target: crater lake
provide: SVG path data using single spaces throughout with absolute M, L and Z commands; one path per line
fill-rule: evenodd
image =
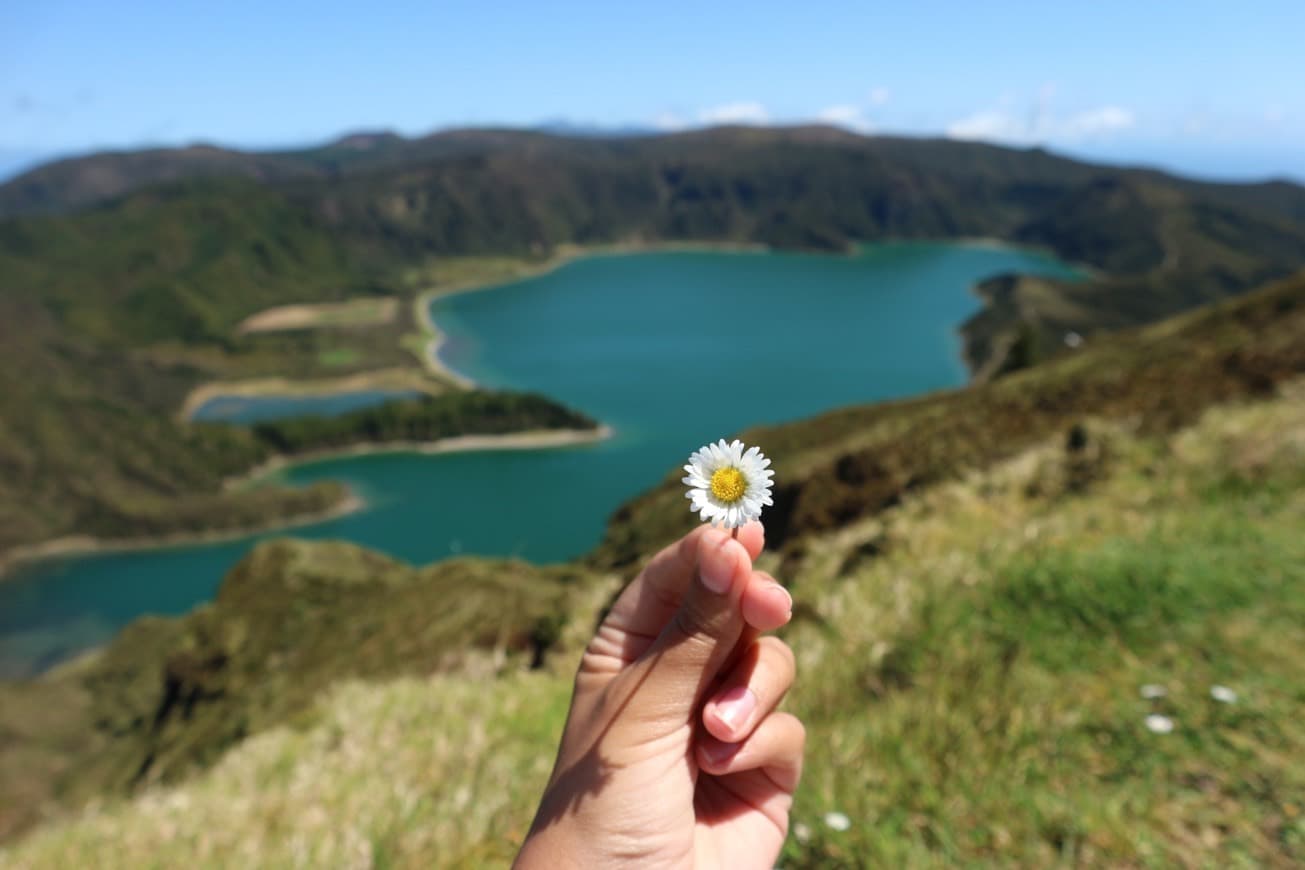
M 983 278 L 1011 271 L 1074 276 L 1072 268 L 1038 253 L 982 244 L 895 243 L 868 245 L 847 256 L 762 252 L 669 252 L 588 256 L 538 277 L 435 299 L 431 312 L 445 338 L 439 353 L 444 364 L 488 387 L 537 391 L 574 407 L 612 427 L 612 438 L 594 444 L 550 449 L 427 454 L 404 452 L 324 459 L 291 466 L 278 475 L 286 483 L 341 480 L 366 502 L 366 509 L 329 521 L 215 543 L 57 557 L 21 566 L 0 583 L 0 678 L 34 674 L 108 639 L 123 625 L 142 614 L 180 614 L 213 597 L 222 577 L 257 541 L 280 534 L 350 540 L 418 564 L 466 554 L 519 557 L 540 563 L 577 557 L 599 541 L 607 517 L 622 503 L 676 470 L 698 446 L 753 425 L 806 417 L 838 406 L 907 396 L 963 385 L 967 379 L 957 327 L 981 305 L 970 289 Z

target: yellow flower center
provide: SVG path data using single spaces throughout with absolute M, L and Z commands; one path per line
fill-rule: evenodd
M 710 487 L 713 494 L 719 501 L 726 503 L 733 503 L 739 501 L 746 492 L 746 480 L 739 469 L 732 467 L 719 468 L 714 472 L 710 481 Z

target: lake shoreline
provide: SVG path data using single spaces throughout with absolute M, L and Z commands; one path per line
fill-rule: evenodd
M 422 361 L 430 375 L 452 381 L 464 389 L 474 389 L 481 385 L 453 368 L 439 356 L 449 337 L 439 327 L 430 311 L 431 305 L 436 299 L 494 289 L 546 275 L 574 262 L 593 257 L 664 253 L 776 253 L 775 249 L 759 243 L 685 242 L 630 242 L 591 246 L 562 245 L 550 256 L 536 264 L 523 263 L 509 276 L 486 281 L 477 279 L 422 291 L 414 298 L 414 318 L 423 331 L 424 346 Z M 892 244 L 946 244 L 964 247 L 1017 253 L 1029 252 L 1060 259 L 1051 248 L 1037 245 L 1022 245 L 997 237 L 977 236 L 952 239 L 882 239 L 856 242 L 843 252 L 813 251 L 794 252 L 820 256 L 854 256 L 865 247 Z M 967 321 L 963 321 L 953 328 L 961 346 L 958 355 L 968 374 L 969 383 L 982 382 L 988 365 L 974 359 L 969 340 L 964 331 Z M 982 314 L 994 304 L 982 291 L 983 285 L 997 275 L 990 275 L 968 286 L 969 292 L 981 302 L 973 318 Z M 1098 272 L 1090 266 L 1064 261 L 1071 269 L 1092 278 Z
M 1026 280 L 1066 281 L 1076 282 L 1101 278 L 1102 274 L 1090 265 L 1060 259 L 1052 249 L 1041 246 L 1023 246 L 997 239 L 975 239 L 970 242 L 971 246 L 1013 252 L 1030 252 L 1047 257 L 1066 266 L 1071 274 L 1053 277 L 1033 272 L 998 273 L 981 279 L 970 285 L 969 291 L 980 303 L 978 310 L 954 328 L 960 346 L 960 356 L 968 372 L 970 385 L 984 384 L 995 377 L 1004 364 L 1015 341 L 1015 334 L 1009 329 L 1025 321 L 1028 313 L 1017 302 L 1013 311 L 1007 311 L 1007 323 L 994 331 L 984 324 L 991 318 L 1001 318 L 1002 303 L 993 288 L 1009 277 L 1017 283 Z M 986 341 L 987 348 L 980 350 Z
M 187 396 L 178 414 L 180 421 L 194 422 L 194 414 L 207 403 L 218 398 L 260 398 L 270 396 L 321 397 L 373 390 L 412 390 L 436 397 L 445 392 L 425 374 L 406 367 L 392 367 L 325 379 L 296 379 L 276 377 L 254 378 L 241 381 L 211 381 L 195 387 Z
M 429 288 L 413 297 L 414 317 L 424 334 L 423 371 L 400 366 L 330 379 L 308 380 L 265 378 L 231 382 L 211 382 L 196 387 L 188 396 L 179 415 L 188 420 L 195 410 L 215 396 L 326 395 L 363 389 L 401 386 L 434 394 L 439 386 L 431 377 L 463 389 L 478 389 L 478 383 L 451 368 L 439 356 L 447 337 L 430 314 L 431 303 L 439 298 L 488 290 L 546 275 L 574 262 L 594 257 L 665 253 L 767 253 L 773 250 L 762 244 L 684 241 L 680 242 L 629 242 L 590 246 L 562 245 L 550 256 L 535 263 L 523 262 L 509 276 L 474 280 Z M 433 454 L 462 451 L 500 449 L 543 449 L 589 443 L 610 437 L 612 431 L 604 425 L 596 430 L 567 430 L 567 434 L 531 432 L 492 436 L 456 436 L 431 442 L 363 444 L 288 457 L 278 456 L 223 482 L 228 489 L 246 485 L 291 466 L 351 456 L 408 452 Z M 0 582 L 10 576 L 15 565 L 62 556 L 210 543 L 325 521 L 362 510 L 366 506 L 352 493 L 331 509 L 301 517 L 281 518 L 257 526 L 240 529 L 123 539 L 109 539 L 72 535 L 0 552 Z M 950 240 L 895 239 L 860 242 L 844 253 L 814 252 L 814 256 L 855 256 L 861 246 L 900 243 L 939 243 L 1000 250 L 1050 252 L 988 236 Z M 968 353 L 962 322 L 955 330 L 961 343 L 960 356 L 972 383 L 979 376 Z M 981 301 L 980 313 L 992 303 L 980 291 L 985 279 L 968 288 Z
M 69 535 L 35 544 L 20 546 L 0 554 L 0 582 L 13 578 L 18 566 L 57 558 L 129 551 L 144 551 L 218 543 L 325 522 L 365 510 L 368 503 L 354 492 L 348 492 L 340 502 L 326 510 L 236 529 L 181 533 L 131 538 L 99 538 L 89 535 Z M 460 435 L 423 442 L 394 442 L 383 444 L 361 444 L 335 449 L 318 450 L 292 457 L 276 457 L 242 474 L 226 479 L 224 488 L 234 488 L 252 483 L 292 466 L 349 457 L 406 452 L 432 455 L 479 451 L 551 449 L 597 443 L 614 435 L 610 427 L 604 425 L 595 429 L 535 430 L 497 435 Z
M 423 363 L 432 375 L 450 379 L 467 390 L 481 386 L 476 381 L 451 368 L 439 355 L 448 337 L 436 323 L 430 311 L 431 305 L 436 299 L 500 288 L 506 285 L 541 277 L 572 263 L 594 257 L 664 253 L 765 253 L 773 251 L 767 246 L 758 244 L 719 242 L 630 242 L 591 246 L 560 245 L 553 254 L 537 263 L 523 263 L 510 276 L 488 280 L 473 280 L 442 287 L 434 287 L 421 292 L 414 300 L 414 317 L 424 332 Z
M 327 448 L 299 454 L 273 457 L 245 473 L 228 479 L 223 486 L 228 489 L 249 485 L 288 468 L 337 459 L 396 453 L 413 453 L 427 455 L 480 451 L 549 449 L 597 443 L 610 438 L 614 431 L 609 426 L 601 425 L 594 429 L 529 430 L 499 434 L 475 434 L 452 436 L 431 441 L 401 441 L 377 443 L 363 443 L 337 448 Z
M 250 536 L 332 520 L 363 510 L 367 503 L 351 491 L 337 504 L 325 510 L 306 515 L 272 521 L 254 526 L 235 529 L 203 532 L 189 532 L 131 538 L 100 538 L 90 535 L 69 535 L 35 544 L 20 546 L 0 555 L 0 583 L 15 576 L 13 569 L 19 566 L 64 557 L 89 555 L 127 551 L 145 551 L 224 542 Z

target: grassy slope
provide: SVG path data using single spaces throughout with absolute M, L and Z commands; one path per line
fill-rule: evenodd
M 404 674 L 427 675 L 454 669 L 486 649 L 496 656 L 539 661 L 556 641 L 563 614 L 586 609 L 575 602 L 595 588 L 590 572 L 574 566 L 539 568 L 518 562 L 464 559 L 418 569 L 349 544 L 278 541 L 261 545 L 227 576 L 214 602 L 178 619 L 144 618 L 133 623 L 101 652 L 36 681 L 0 684 L 0 839 L 29 826 L 59 808 L 183 777 L 209 764 L 246 737 L 302 718 L 322 689 L 341 679 L 382 679 Z
M 1070 451 L 1057 439 L 950 483 L 909 494 L 894 509 L 808 538 L 807 556 L 784 565 L 772 554 L 764 564 L 785 576 L 799 603 L 800 618 L 785 633 L 799 655 L 800 680 L 787 703 L 810 727 L 808 765 L 783 866 L 1103 865 L 1294 865 L 1305 859 L 1305 716 L 1295 651 L 1305 642 L 1305 548 L 1297 532 L 1305 515 L 1305 384 L 1297 380 L 1280 399 L 1211 409 L 1195 427 L 1159 439 L 1117 422 L 1093 421 L 1085 445 Z M 196 780 L 102 807 L 38 831 L 0 856 L 19 867 L 71 866 L 111 856 L 119 866 L 288 864 L 476 867 L 505 861 L 523 836 L 565 713 L 571 667 L 601 597 L 579 598 L 549 670 L 525 673 L 513 660 L 473 654 L 455 672 L 374 684 L 344 683 L 321 697 L 313 715 L 249 740 Z M 1143 722 L 1154 711 L 1177 721 L 1173 734 L 1152 734 Z M 830 810 L 848 814 L 853 826 L 841 834 L 821 821 Z M 1237 703 L 1223 706 L 1208 695 L 1215 683 L 1238 691 Z M 1168 697 L 1149 702 L 1138 695 L 1147 682 L 1166 686 Z
M 1298 813 L 1305 791 L 1305 768 L 1287 761 L 1305 751 L 1304 700 L 1289 651 L 1305 639 L 1305 548 L 1296 532 L 1305 516 L 1305 445 L 1300 441 L 1305 409 L 1298 383 L 1293 400 L 1210 413 L 1198 429 L 1169 440 L 1137 442 L 1115 428 L 1100 431 L 1100 466 L 1084 481 L 1080 457 L 1053 444 L 1000 468 L 907 501 L 899 512 L 842 529 L 798 571 L 798 596 L 815 600 L 815 619 L 791 633 L 803 673 L 812 678 L 794 702 L 814 732 L 806 818 L 815 835 L 809 843 L 791 843 L 794 866 L 860 861 L 901 866 L 979 860 L 1026 864 L 1292 864 L 1305 858 L 1305 830 Z M 832 809 L 854 818 L 854 829 L 841 837 L 817 821 Z M 1166 714 L 1178 722 L 1174 734 L 1157 736 L 1143 726 L 1150 713 Z M 1239 703 L 1225 707 L 1208 694 L 1217 683 L 1234 687 Z M 1138 696 L 1148 682 L 1165 686 L 1169 696 L 1153 703 Z

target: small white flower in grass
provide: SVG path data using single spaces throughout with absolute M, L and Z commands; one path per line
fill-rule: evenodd
M 1169 717 L 1157 714 L 1151 714 L 1146 717 L 1145 722 L 1147 729 L 1153 733 L 1160 734 L 1167 734 L 1172 732 L 1176 726 L 1174 720 Z
M 691 501 L 691 508 L 703 521 L 729 528 L 736 528 L 760 517 L 762 507 L 774 504 L 770 496 L 773 471 L 768 470 L 770 462 L 757 447 L 746 448 L 740 440 L 728 444 L 723 440 L 707 445 L 695 452 L 684 467 L 688 475 L 681 480 L 690 488 L 687 496 Z
M 811 830 L 809 826 L 802 822 L 794 823 L 792 831 L 796 840 L 801 843 L 807 843 L 811 837 Z
M 845 814 L 838 812 L 829 812 L 824 817 L 824 821 L 827 826 L 833 830 L 839 832 L 847 831 L 851 825 L 850 819 Z
M 1146 684 L 1140 687 L 1140 694 L 1143 699 L 1154 700 L 1164 698 L 1167 694 L 1165 687 L 1157 684 Z
M 1238 696 L 1236 692 L 1230 688 L 1222 685 L 1213 685 L 1210 690 L 1210 694 L 1213 699 L 1224 704 L 1233 704 L 1237 702 Z

